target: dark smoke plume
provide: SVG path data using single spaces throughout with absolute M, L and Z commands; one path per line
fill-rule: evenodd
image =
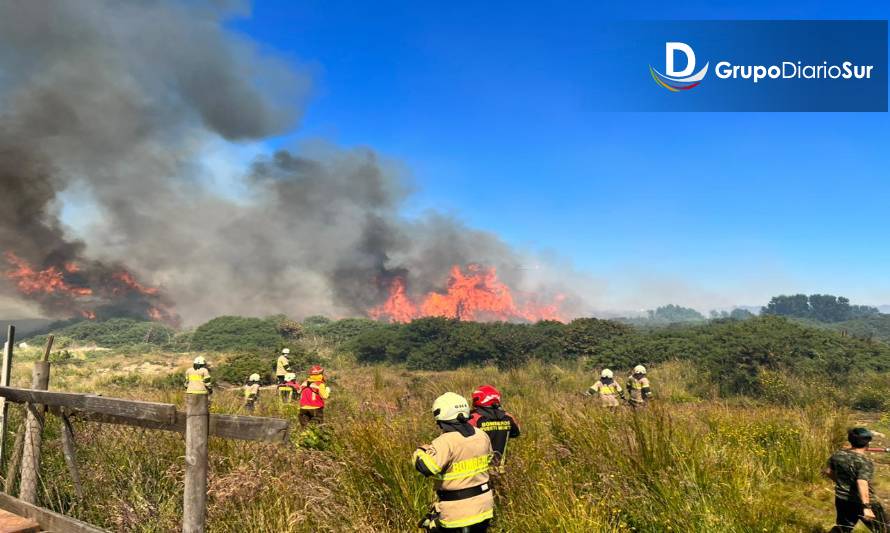
M 401 169 L 367 149 L 344 150 L 320 144 L 261 157 L 243 174 L 241 198 L 219 190 L 202 157 L 213 144 L 258 140 L 287 131 L 297 125 L 309 88 L 307 78 L 223 27 L 233 11 L 219 2 L 35 0 L 14 0 L 0 4 L 0 252 L 13 252 L 40 270 L 78 264 L 78 272 L 64 272 L 65 283 L 90 288 L 98 306 L 110 313 L 147 314 L 152 307 L 174 308 L 190 324 L 220 314 L 266 315 L 281 312 L 298 317 L 310 314 L 361 315 L 384 298 L 393 277 L 404 277 L 412 291 L 423 292 L 442 287 L 451 265 L 475 262 L 493 265 L 508 284 L 523 286 L 522 257 L 493 235 L 467 228 L 457 220 L 437 214 L 406 221 L 399 212 L 407 192 Z M 73 191 L 85 199 L 92 223 L 83 242 L 60 222 L 61 196 Z M 71 315 L 70 305 L 51 293 L 37 299 L 48 316 Z M 160 286 L 155 294 L 120 286 L 120 272 L 130 272 L 146 287 Z M 0 285 L 5 296 L 18 293 L 14 282 Z

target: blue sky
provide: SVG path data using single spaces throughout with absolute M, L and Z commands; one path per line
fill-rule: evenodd
M 301 125 L 292 133 L 269 144 L 284 145 L 319 136 L 344 146 L 367 145 L 410 168 L 416 190 L 405 209 L 409 215 L 431 208 L 453 213 L 473 226 L 494 232 L 518 247 L 551 253 L 607 284 L 615 305 L 628 307 L 649 302 L 637 295 L 646 291 L 689 306 L 758 304 L 775 292 L 829 292 L 845 294 L 862 303 L 890 304 L 889 251 L 886 245 L 890 124 L 887 113 L 629 113 L 601 110 L 604 95 L 614 88 L 607 72 L 596 72 L 596 54 L 622 54 L 622 44 L 595 30 L 605 22 L 632 19 L 887 19 L 890 5 L 878 2 L 636 2 L 621 8 L 610 3 L 474 2 L 369 2 L 261 0 L 248 17 L 232 21 L 232 27 L 312 73 L 314 93 Z

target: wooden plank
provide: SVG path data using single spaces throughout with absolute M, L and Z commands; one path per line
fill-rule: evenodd
M 9 325 L 7 334 L 7 338 L 3 353 L 2 364 L 2 369 L 0 369 L 0 386 L 9 386 L 10 382 L 14 349 L 15 333 L 15 326 Z M 0 398 L 0 471 L 2 471 L 6 458 L 6 447 L 8 424 L 8 409 L 9 407 L 5 398 Z
M 0 508 L 18 515 L 35 520 L 44 530 L 59 533 L 108 533 L 108 532 L 76 519 L 30 504 L 4 493 L 0 493 Z
M 57 392 L 9 387 L 0 387 L 0 397 L 4 397 L 14 403 L 36 403 L 54 407 L 63 407 L 77 410 L 110 415 L 138 420 L 146 420 L 169 424 L 174 423 L 176 419 L 176 410 L 174 404 L 169 404 L 110 398 L 89 394 Z
M 274 418 L 219 414 L 211 414 L 209 432 L 211 436 L 241 440 L 281 443 L 287 442 L 290 423 L 286 420 Z M 181 411 L 176 411 L 176 420 L 172 423 L 163 423 L 147 420 L 141 420 L 102 414 L 82 412 L 66 409 L 63 411 L 80 420 L 121 425 L 151 429 L 185 433 L 185 426 L 186 414 Z M 50 412 L 59 415 L 62 411 L 57 408 L 51 408 Z
M 0 509 L 0 533 L 39 533 L 41 529 L 40 525 L 32 519 L 22 517 L 8 511 Z
M 54 392 L 12 387 L 0 387 L 0 397 L 4 397 L 9 401 L 15 403 L 24 403 L 41 404 L 49 406 L 61 406 L 79 408 L 83 407 L 83 402 L 84 394 Z
M 224 438 L 282 443 L 288 441 L 289 422 L 283 419 L 237 415 L 211 414 L 210 419 L 210 435 Z
M 168 404 L 111 398 L 92 395 L 86 395 L 83 402 L 82 410 L 141 420 L 147 420 L 168 423 L 174 422 L 176 418 L 176 407 L 172 404 Z

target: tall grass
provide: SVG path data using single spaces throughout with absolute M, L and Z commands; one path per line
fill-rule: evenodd
M 521 421 L 523 436 L 509 444 L 505 472 L 495 480 L 497 504 L 496 531 L 507 532 L 663 532 L 774 532 L 819 530 L 826 520 L 797 503 L 806 494 L 829 486 L 817 476 L 826 458 L 843 434 L 847 414 L 820 401 L 804 407 L 781 407 L 714 399 L 712 387 L 688 364 L 670 363 L 650 371 L 657 399 L 649 409 L 607 411 L 582 394 L 594 379 L 581 362 L 574 369 L 535 364 L 505 372 L 487 368 L 438 373 L 411 372 L 383 367 L 345 369 L 338 372 L 327 414 L 328 427 L 322 438 L 301 434 L 293 407 L 279 405 L 270 390 L 264 392 L 256 415 L 285 417 L 294 421 L 291 442 L 284 446 L 212 438 L 209 519 L 209 531 L 411 531 L 434 497 L 430 483 L 414 471 L 409 459 L 414 448 L 438 434 L 428 410 L 434 397 L 448 389 L 468 395 L 477 384 L 493 383 L 503 391 L 506 407 Z M 42 503 L 115 531 L 175 531 L 181 512 L 183 445 L 180 435 L 81 422 L 77 439 L 87 499 L 77 503 L 56 441 L 57 429 L 51 424 L 47 433 Z M 108 394 L 182 403 L 181 393 L 116 388 L 108 381 Z M 213 398 L 213 412 L 241 412 L 240 394 L 221 390 Z

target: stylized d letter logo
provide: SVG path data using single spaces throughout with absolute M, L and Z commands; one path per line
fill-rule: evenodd
M 687 76 L 693 73 L 696 61 L 694 52 L 690 46 L 684 43 L 678 42 L 666 42 L 666 75 L 681 78 Z M 684 70 L 678 72 L 674 70 L 674 58 L 676 50 L 683 53 L 687 56 L 687 64 Z

